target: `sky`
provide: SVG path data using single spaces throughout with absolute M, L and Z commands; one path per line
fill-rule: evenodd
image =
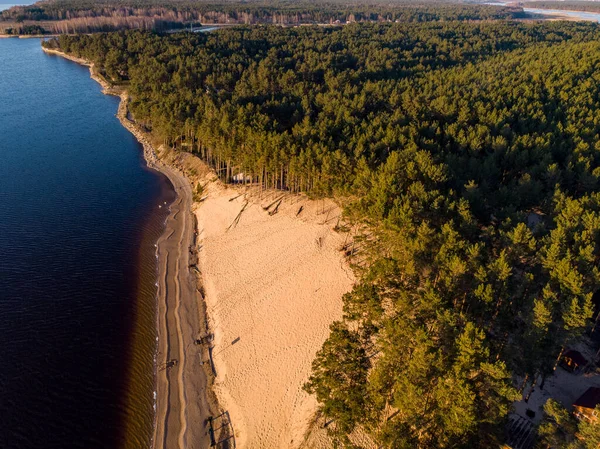
M 16 5 L 28 5 L 33 3 L 38 0 L 0 0 L 0 11 L 4 10 Z

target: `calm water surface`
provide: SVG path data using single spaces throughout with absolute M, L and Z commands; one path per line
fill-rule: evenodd
M 556 18 L 568 17 L 576 20 L 600 22 L 600 13 L 580 11 L 575 10 L 571 11 L 554 9 L 530 8 L 523 8 L 523 11 L 530 14 L 533 14 L 535 19 L 542 19 L 554 16 L 560 16 Z M 487 5 L 504 6 L 508 6 L 512 2 L 493 1 L 491 2 L 486 2 Z M 536 17 L 540 15 L 544 17 Z
M 154 244 L 162 231 L 167 211 L 174 194 L 166 178 L 144 167 L 139 145 L 115 118 L 119 99 L 102 95 L 98 84 L 89 78 L 88 69 L 61 58 L 44 54 L 37 39 L 0 39 L 0 449 L 147 448 L 152 434 L 154 381 L 156 264 Z
M 600 13 L 587 12 L 583 11 L 571 11 L 550 9 L 530 8 L 522 8 L 525 12 L 538 15 L 547 15 L 554 16 L 567 17 L 578 20 L 600 22 Z

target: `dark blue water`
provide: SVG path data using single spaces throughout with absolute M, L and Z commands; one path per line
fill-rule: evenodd
M 139 145 L 115 118 L 119 99 L 102 95 L 98 84 L 89 78 L 88 69 L 61 58 L 44 54 L 37 39 L 0 39 L 0 448 L 86 448 L 145 447 L 150 441 L 153 416 L 153 359 L 155 347 L 155 242 L 162 230 L 167 207 L 157 205 L 172 201 L 173 193 L 167 179 L 144 167 Z

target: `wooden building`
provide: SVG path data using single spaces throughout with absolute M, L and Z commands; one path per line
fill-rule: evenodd
M 583 355 L 579 352 L 575 350 L 568 350 L 563 353 L 562 359 L 562 365 L 567 371 L 574 372 L 578 372 L 582 370 L 587 366 L 588 362 Z
M 591 422 L 597 422 L 598 418 L 596 406 L 600 404 L 600 388 L 594 387 L 589 387 L 573 404 L 573 414 L 579 419 L 585 419 Z

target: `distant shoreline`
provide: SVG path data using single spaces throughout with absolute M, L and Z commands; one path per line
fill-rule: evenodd
M 40 39 L 45 38 L 55 37 L 59 36 L 54 34 L 34 35 L 19 34 L 15 35 L 5 34 L 0 34 L 0 38 L 7 39 L 13 38 L 16 39 L 31 39 L 35 38 Z
M 165 175 L 170 181 L 177 196 L 170 209 L 163 234 L 157 242 L 158 273 L 157 312 L 158 347 L 155 370 L 156 388 L 156 407 L 152 443 L 153 448 L 187 447 L 183 442 L 186 431 L 197 433 L 193 437 L 195 442 L 206 441 L 210 445 L 209 436 L 198 423 L 205 422 L 217 413 L 218 405 L 210 391 L 208 369 L 187 370 L 185 350 L 206 329 L 194 329 L 198 325 L 202 328 L 203 318 L 193 325 L 187 322 L 188 315 L 201 315 L 206 312 L 202 304 L 202 298 L 198 293 L 197 278 L 190 268 L 190 250 L 195 244 L 195 220 L 191 211 L 193 200 L 192 188 L 187 177 L 175 167 L 161 161 L 146 132 L 128 118 L 128 106 L 129 96 L 126 89 L 111 86 L 97 71 L 90 61 L 72 56 L 60 51 L 42 47 L 43 51 L 89 67 L 90 77 L 101 85 L 104 94 L 119 96 L 121 100 L 116 114 L 122 125 L 131 132 L 142 145 L 144 158 L 148 167 Z M 200 404 L 194 404 L 192 413 L 188 411 L 187 391 L 190 384 L 206 393 L 198 399 Z M 193 365 L 194 359 L 188 365 Z
M 558 20 L 575 21 L 596 22 L 600 21 L 596 18 L 583 16 L 580 14 L 595 14 L 600 16 L 600 12 L 596 12 L 572 10 L 562 10 L 538 8 L 525 8 L 529 10 L 524 12 L 531 15 L 533 20 L 545 20 L 554 21 Z
M 568 10 L 524 7 L 523 11 L 529 17 L 521 18 L 514 18 L 515 21 L 555 21 L 559 20 L 574 21 L 600 22 L 600 12 L 573 10 Z M 246 25 L 243 23 L 203 23 L 201 28 L 194 29 L 193 33 L 199 33 L 215 31 L 223 28 Z M 40 34 L 36 35 L 22 34 L 10 35 L 0 33 L 0 39 L 16 38 L 25 39 L 36 38 L 40 39 L 60 36 L 60 34 Z M 342 26 L 346 24 L 342 23 L 303 23 L 301 24 L 287 24 L 283 25 L 279 24 L 274 25 L 281 26 Z M 189 31 L 186 27 L 174 29 L 162 31 L 166 33 L 173 33 Z M 486 5 L 494 5 L 499 7 L 508 5 L 507 3 L 499 2 L 495 3 L 491 2 Z M 589 17 L 589 15 L 595 15 L 598 17 Z M 262 24 L 252 24 L 256 26 Z M 129 28 L 132 30 L 136 28 Z M 71 33 L 64 33 L 67 35 Z

